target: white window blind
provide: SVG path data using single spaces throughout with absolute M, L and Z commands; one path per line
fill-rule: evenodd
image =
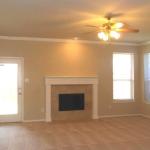
M 134 58 L 132 53 L 114 53 L 113 56 L 113 99 L 118 100 L 130 100 L 134 99 L 134 69 L 133 65 L 134 61 Z
M 148 102 L 150 102 L 150 53 L 145 53 L 144 58 L 144 88 L 145 100 Z

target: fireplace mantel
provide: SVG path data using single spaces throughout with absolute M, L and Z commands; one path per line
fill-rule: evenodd
M 46 94 L 46 120 L 47 122 L 51 122 L 52 121 L 51 112 L 51 86 L 54 85 L 83 85 L 88 84 L 92 85 L 93 92 L 92 101 L 93 105 L 92 112 L 92 118 L 94 119 L 98 119 L 98 78 L 96 77 L 66 77 L 68 76 L 55 77 L 48 76 L 46 77 L 45 78 Z

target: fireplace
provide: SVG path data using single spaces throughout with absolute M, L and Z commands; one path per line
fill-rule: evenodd
M 74 120 L 93 119 L 97 119 L 98 117 L 98 96 L 97 98 L 98 90 L 98 81 L 97 77 L 47 77 L 45 78 L 46 92 L 46 121 L 68 120 Z M 74 96 L 79 99 L 74 98 Z
M 59 94 L 59 111 L 73 111 L 84 110 L 84 93 L 72 93 L 68 94 L 69 93 L 65 94 Z

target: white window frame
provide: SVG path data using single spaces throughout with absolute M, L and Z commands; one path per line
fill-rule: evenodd
M 147 99 L 145 95 L 145 81 L 150 81 L 150 79 L 146 80 L 145 77 L 145 55 L 149 55 L 148 54 L 150 55 L 150 52 L 145 52 L 143 56 L 143 91 L 144 89 L 143 93 L 143 97 L 144 101 L 143 99 L 144 103 L 149 104 L 150 104 L 150 99 Z
M 134 53 L 130 52 L 115 52 L 114 51 L 113 56 L 115 54 L 130 54 L 131 56 L 132 63 L 131 66 L 132 70 L 131 71 L 131 77 L 133 77 L 129 80 L 130 79 L 116 79 L 118 80 L 114 79 L 116 80 L 113 79 L 113 83 L 114 85 L 114 81 L 130 81 L 131 87 L 131 98 L 127 99 L 128 98 L 124 99 L 120 99 L 122 98 L 115 99 L 113 94 L 113 102 L 115 103 L 119 102 L 119 103 L 134 102 L 135 102 L 134 95 Z M 113 69 L 112 70 L 112 77 L 113 75 Z M 113 58 L 113 57 L 112 55 L 112 60 Z M 112 66 L 113 67 L 113 63 Z

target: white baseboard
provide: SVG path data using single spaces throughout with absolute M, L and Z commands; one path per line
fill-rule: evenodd
M 150 118 L 150 116 L 148 116 L 141 114 L 126 114 L 122 115 L 102 115 L 97 118 L 98 119 L 107 118 L 111 118 L 124 117 L 136 116 L 140 116 L 148 118 Z M 23 120 L 22 122 L 26 123 L 35 122 L 46 122 L 45 119 L 40 119 L 38 120 Z
M 146 118 L 150 119 L 150 115 L 141 114 L 141 116 Z
M 136 116 L 142 116 L 142 114 L 126 114 L 122 115 L 103 115 L 99 116 L 99 119 L 104 118 L 110 118 L 123 117 Z
M 45 122 L 45 119 L 40 119 L 38 120 L 24 120 L 21 122 L 25 123 L 36 122 Z
M 111 118 L 124 117 L 137 116 L 145 117 L 146 118 L 150 119 L 150 115 L 140 114 L 125 114 L 123 115 L 102 115 L 97 118 L 98 119 L 107 118 Z M 46 122 L 45 119 L 39 119 L 35 120 L 26 120 L 20 121 L 24 123 L 38 122 Z M 7 120 L 3 121 L 5 120 L 1 121 L 0 119 L 0 123 L 5 122 L 18 122 L 14 120 L 6 121 Z
M 150 115 L 138 114 L 126 114 L 122 115 L 103 115 L 99 116 L 98 120 L 99 119 L 106 118 L 111 118 L 124 117 L 138 116 L 139 116 L 143 117 L 148 118 L 150 119 Z M 40 119 L 38 120 L 24 120 L 21 122 L 25 123 L 36 122 L 46 122 L 45 119 Z

